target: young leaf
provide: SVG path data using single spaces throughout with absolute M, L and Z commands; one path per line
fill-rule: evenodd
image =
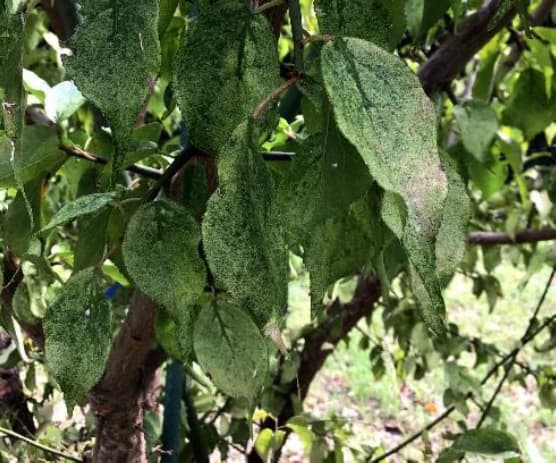
M 85 101 L 85 99 L 72 81 L 64 81 L 49 89 L 46 94 L 45 103 L 45 111 L 48 118 L 54 122 L 62 121 L 69 118 Z
M 519 445 L 515 437 L 507 432 L 491 428 L 481 428 L 467 431 L 458 437 L 451 448 L 456 451 L 489 455 L 494 455 L 506 452 L 513 452 L 520 453 Z
M 158 36 L 158 0 L 119 0 L 115 2 L 93 2 L 89 0 L 82 5 L 84 21 L 72 38 L 71 43 L 74 53 L 64 59 L 65 66 L 83 94 L 101 110 L 110 124 L 115 141 L 116 148 L 113 163 L 113 172 L 117 173 L 124 160 L 128 142 L 137 117 L 147 93 L 148 79 L 157 74 L 160 66 L 160 48 Z
M 56 212 L 49 222 L 41 231 L 41 233 L 52 229 L 58 226 L 74 220 L 80 217 L 98 212 L 110 205 L 118 198 L 118 194 L 115 192 L 107 192 L 105 193 L 95 193 L 80 197 L 66 205 Z
M 496 112 L 487 103 L 472 100 L 459 105 L 454 108 L 455 117 L 459 127 L 463 144 L 468 152 L 472 154 L 479 162 L 483 162 L 488 149 L 498 130 L 498 124 Z
M 404 0 L 315 0 L 315 9 L 318 19 L 321 32 L 337 36 L 349 36 L 364 39 L 390 50 L 394 49 L 400 40 L 405 29 Z
M 236 306 L 226 302 L 220 302 L 207 305 L 200 313 L 194 327 L 194 349 L 199 363 L 217 387 L 227 394 L 233 397 L 244 397 L 248 399 L 254 398 L 264 384 L 268 370 L 268 353 L 264 339 L 257 327 L 246 313 Z
M 251 14 L 245 1 L 234 0 L 203 6 L 199 15 L 191 25 L 176 58 L 178 103 L 188 127 L 193 145 L 217 153 L 237 126 L 250 114 L 254 107 L 280 84 L 278 60 L 275 41 L 266 18 L 260 14 Z
M 416 275 L 426 290 L 427 297 L 421 301 L 426 319 L 432 329 L 440 332 L 443 328 L 444 306 L 436 273 L 434 253 L 434 243 L 440 224 L 447 187 L 446 177 L 441 166 L 436 145 L 436 119 L 433 106 L 426 96 L 417 79 L 403 62 L 374 45 L 359 39 L 349 38 L 336 40 L 324 46 L 322 53 L 322 70 L 325 87 L 332 105 L 337 123 L 344 136 L 356 147 L 367 166 L 371 175 L 385 191 L 401 196 L 407 212 L 401 238 Z
M 272 180 L 262 158 L 253 146 L 247 124 L 243 123 L 233 133 L 228 143 L 224 146 L 218 168 L 220 187 L 209 200 L 202 227 L 204 245 L 210 267 L 215 276 L 236 299 L 241 306 L 249 311 L 259 326 L 280 315 L 287 304 L 287 256 L 279 209 L 274 197 Z
M 94 269 L 89 268 L 74 275 L 64 286 L 58 298 L 47 310 L 43 323 L 45 334 L 45 351 L 47 367 L 59 383 L 68 402 L 83 403 L 87 393 L 101 377 L 111 344 L 111 311 L 108 299 L 103 295 L 101 275 Z
M 190 311 L 192 306 L 203 292 L 206 278 L 204 264 L 199 254 L 199 244 L 201 239 L 200 228 L 188 209 L 174 202 L 164 200 L 147 204 L 139 208 L 129 222 L 122 249 L 126 269 L 139 289 L 159 304 L 163 305 L 178 322 L 182 313 Z

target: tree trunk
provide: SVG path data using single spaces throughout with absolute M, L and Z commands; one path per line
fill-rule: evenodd
M 146 463 L 147 459 L 143 426 L 144 411 L 156 403 L 155 397 L 158 384 L 157 370 L 165 358 L 163 351 L 152 350 L 154 334 L 154 319 L 156 312 L 156 304 L 137 291 L 132 298 L 128 314 L 114 343 L 103 377 L 90 394 L 89 401 L 93 412 L 97 419 L 97 437 L 93 458 L 93 462 L 112 463 Z

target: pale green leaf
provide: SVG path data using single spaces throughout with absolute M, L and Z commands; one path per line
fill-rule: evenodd
M 457 438 L 452 447 L 453 450 L 469 453 L 473 453 L 487 455 L 494 455 L 506 452 L 513 452 L 520 453 L 519 445 L 515 437 L 507 432 L 491 428 L 478 429 L 468 430 Z
M 521 72 L 511 92 L 502 116 L 504 124 L 514 126 L 522 130 L 527 139 L 531 139 L 540 132 L 541 132 L 553 121 L 556 116 L 556 95 L 548 98 L 545 88 L 545 76 L 539 71 L 530 68 Z M 556 83 L 556 77 L 552 80 Z
M 498 130 L 498 124 L 496 112 L 487 103 L 471 100 L 455 107 L 454 110 L 455 117 L 459 128 L 463 144 L 467 151 L 473 155 L 480 162 L 484 161 L 490 146 Z
M 263 386 L 268 372 L 268 353 L 264 339 L 257 327 L 248 315 L 237 306 L 226 302 L 220 302 L 207 305 L 198 316 L 194 329 L 194 349 L 199 363 L 217 387 L 225 393 L 233 397 L 244 397 L 250 399 L 254 398 Z
M 400 40 L 405 29 L 404 0 L 315 0 L 315 10 L 318 18 L 321 33 L 337 36 L 350 36 L 367 40 L 387 49 L 394 49 Z
M 214 275 L 235 298 L 242 307 L 250 312 L 259 326 L 283 313 L 287 303 L 287 254 L 279 209 L 274 194 L 272 180 L 262 158 L 252 143 L 246 122 L 236 129 L 222 151 L 222 156 L 218 166 L 219 188 L 209 200 L 202 227 L 205 250 L 210 267 Z
M 98 212 L 101 210 L 114 203 L 118 196 L 117 192 L 107 192 L 105 193 L 95 193 L 83 196 L 67 204 L 54 214 L 50 221 L 40 232 L 44 232 L 52 229 L 58 226 L 74 220 L 80 217 Z
M 137 287 L 149 297 L 166 308 L 177 322 L 183 314 L 192 311 L 192 307 L 204 290 L 206 274 L 203 262 L 199 254 L 199 245 L 201 238 L 200 227 L 188 209 L 174 202 L 164 200 L 147 204 L 139 208 L 129 222 L 122 249 L 126 268 Z
M 158 0 L 122 0 L 115 2 L 95 2 L 87 1 L 82 5 L 84 21 L 71 39 L 71 45 L 74 53 L 63 60 L 68 71 L 83 94 L 103 112 L 111 127 L 115 140 L 116 150 L 114 160 L 113 171 L 117 173 L 123 162 L 128 141 L 138 115 L 147 94 L 148 80 L 158 73 L 160 65 L 160 46 L 158 36 Z
M 68 402 L 83 403 L 89 390 L 95 385 L 102 375 L 109 353 L 112 338 L 111 329 L 111 310 L 109 302 L 103 293 L 101 276 L 95 269 L 89 268 L 74 275 L 64 286 L 58 298 L 47 310 L 43 323 L 45 334 L 45 351 L 47 368 L 60 385 Z
M 444 305 L 436 272 L 434 245 L 440 223 L 447 190 L 447 181 L 441 165 L 436 144 L 436 118 L 433 106 L 426 96 L 417 79 L 402 61 L 374 45 L 359 39 L 350 38 L 336 40 L 322 48 L 322 71 L 325 85 L 339 127 L 343 134 L 358 150 L 373 177 L 384 190 L 401 196 L 408 212 L 401 239 L 417 277 L 426 289 L 427 298 L 421 302 L 425 317 L 430 327 L 438 332 L 443 329 Z
M 47 91 L 45 101 L 45 111 L 49 119 L 54 122 L 58 122 L 69 118 L 85 101 L 85 99 L 72 81 L 65 81 L 56 85 Z
M 194 145 L 218 153 L 234 130 L 272 90 L 280 84 L 278 59 L 275 40 L 265 15 L 251 13 L 246 2 L 235 0 L 203 6 L 199 15 L 190 26 L 176 58 L 178 104 L 182 112 Z

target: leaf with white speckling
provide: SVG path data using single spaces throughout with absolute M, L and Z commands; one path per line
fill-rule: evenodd
M 447 193 L 447 180 L 441 165 L 436 144 L 436 117 L 433 106 L 423 91 L 417 78 L 402 61 L 373 44 L 356 38 L 337 39 L 323 48 L 321 65 L 324 83 L 339 127 L 343 134 L 358 150 L 373 177 L 383 189 L 402 198 L 407 214 L 401 238 L 417 279 L 421 281 L 427 297 L 420 300 L 425 318 L 430 328 L 438 332 L 444 329 L 444 305 L 436 272 L 435 255 L 435 241 L 440 225 L 444 203 Z
M 58 382 L 68 402 L 83 403 L 89 390 L 95 385 L 102 375 L 109 353 L 112 338 L 111 329 L 111 313 L 110 304 L 102 289 L 102 277 L 98 270 L 91 267 L 75 274 L 64 286 L 57 300 L 47 309 L 43 323 L 45 335 L 45 352 L 47 369 Z

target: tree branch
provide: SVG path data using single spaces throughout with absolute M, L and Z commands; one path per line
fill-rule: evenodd
M 543 293 L 529 322 L 526 330 L 517 347 L 504 356 L 497 362 L 493 365 L 483 378 L 480 383 L 482 385 L 486 384 L 493 375 L 497 372 L 500 367 L 505 365 L 515 359 L 521 350 L 546 328 L 556 321 L 556 314 L 552 315 L 535 329 L 533 328 L 536 318 L 545 299 L 549 288 L 556 272 L 553 270 Z M 437 418 L 420 430 L 414 433 L 394 447 L 376 458 L 370 460 L 370 463 L 378 463 L 395 454 L 422 436 L 425 432 L 429 431 L 449 416 L 456 410 L 455 405 L 451 405 Z M 503 380 L 499 384 L 495 393 L 496 395 L 509 373 L 509 368 L 507 368 Z M 470 393 L 466 396 L 466 400 L 471 399 L 474 394 Z M 489 404 L 486 408 L 488 414 Z M 490 407 L 493 401 L 491 397 Z M 493 399 L 497 396 L 493 394 Z
M 493 27 L 489 29 L 489 23 L 495 16 L 503 0 L 488 0 L 479 10 L 467 18 L 458 28 L 456 33 L 448 38 L 420 68 L 418 75 L 425 92 L 430 96 L 439 91 L 443 90 L 459 73 L 463 71 L 466 65 L 479 50 L 504 27 L 510 22 L 517 12 L 514 7 Z
M 468 243 L 472 245 L 494 245 L 532 243 L 554 240 L 556 239 L 556 229 L 552 228 L 546 228 L 544 229 L 525 229 L 517 232 L 514 238 L 505 232 L 483 231 L 475 231 L 470 233 L 469 236 Z
M 323 349 L 324 343 L 336 346 L 364 316 L 368 315 L 381 296 L 379 279 L 373 275 L 366 278 L 361 278 L 352 301 L 346 304 L 341 304 L 337 298 L 328 308 L 328 319 L 305 338 L 305 343 L 300 355 L 301 358 L 297 378 L 287 385 L 280 385 L 280 389 L 285 391 L 283 395 L 285 404 L 276 420 L 269 418 L 263 422 L 261 428 L 267 428 L 274 429 L 278 426 L 284 426 L 294 415 L 294 405 L 292 398 L 297 397 L 303 402 L 314 379 L 333 349 Z M 248 462 L 258 462 L 262 461 L 256 450 L 252 449 L 248 456 Z M 273 458 L 276 462 L 280 455 L 280 449 L 275 454 Z M 290 431 L 285 427 L 286 439 Z M 339 321 L 341 329 L 336 329 Z M 281 378 L 278 373 L 277 378 Z

